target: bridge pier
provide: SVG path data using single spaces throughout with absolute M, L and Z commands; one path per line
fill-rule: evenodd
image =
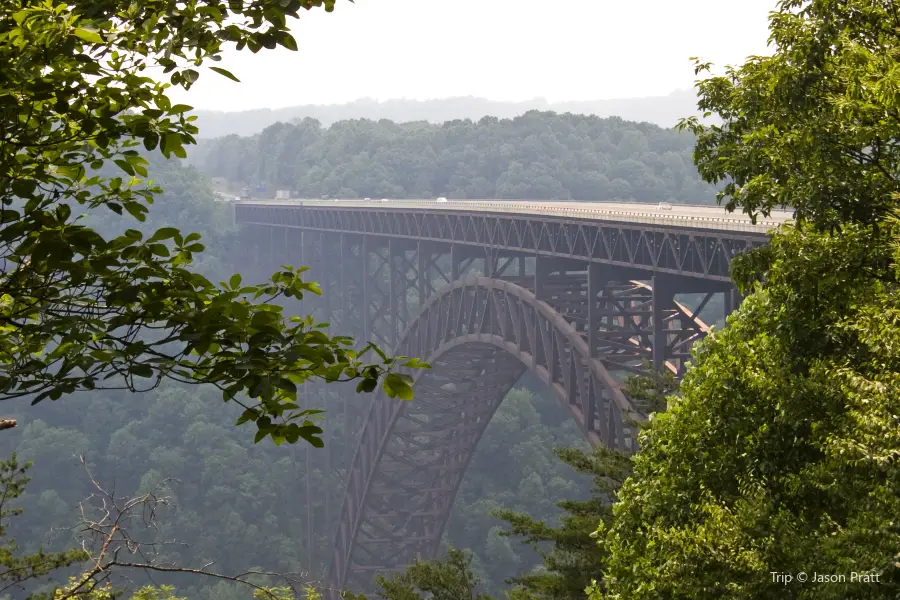
M 652 310 L 651 323 L 653 328 L 652 357 L 652 367 L 658 370 L 662 369 L 667 357 L 667 338 L 664 326 L 664 312 L 674 306 L 675 287 L 671 279 L 663 275 L 654 274 L 652 278 Z

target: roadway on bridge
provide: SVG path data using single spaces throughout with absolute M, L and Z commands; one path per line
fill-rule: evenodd
M 744 213 L 729 213 L 719 206 L 682 205 L 674 204 L 669 208 L 660 208 L 658 204 L 640 203 L 503 200 L 450 200 L 443 202 L 432 200 L 322 200 L 291 199 L 287 200 L 249 200 L 241 203 L 259 205 L 304 206 L 380 209 L 409 208 L 433 211 L 490 212 L 570 217 L 593 220 L 620 221 L 658 225 L 764 233 L 791 219 L 792 211 L 774 211 L 768 218 L 758 217 L 756 225 Z

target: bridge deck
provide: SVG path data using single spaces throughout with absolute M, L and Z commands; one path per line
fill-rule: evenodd
M 657 204 L 635 203 L 555 201 L 495 200 L 449 200 L 445 203 L 432 200 L 368 200 L 321 200 L 291 199 L 287 200 L 255 200 L 241 202 L 246 204 L 288 206 L 305 205 L 386 210 L 405 208 L 440 212 L 453 211 L 540 215 L 575 218 L 589 220 L 640 223 L 652 225 L 681 226 L 697 229 L 713 229 L 763 234 L 792 218 L 792 213 L 787 211 L 775 211 L 767 218 L 760 217 L 755 224 L 745 214 L 727 213 L 722 206 L 672 205 L 671 209 L 660 209 Z

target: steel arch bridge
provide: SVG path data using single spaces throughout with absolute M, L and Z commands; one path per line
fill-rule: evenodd
M 662 219 L 635 211 L 563 212 L 559 208 L 515 210 L 518 204 L 458 202 L 436 208 L 423 203 L 383 206 L 366 203 L 259 203 L 235 204 L 235 220 L 241 227 L 240 257 L 244 273 L 269 273 L 282 264 L 307 264 L 324 295 L 297 308 L 331 324 L 335 332 L 378 343 L 396 354 L 419 357 L 433 364 L 432 370 L 414 371 L 416 398 L 411 404 L 378 395 L 364 404 L 347 389 L 327 402 L 328 415 L 338 414 L 345 439 L 330 439 L 331 428 L 326 420 L 325 471 L 347 483 L 339 513 L 326 485 L 324 506 L 308 511 L 308 548 L 315 537 L 334 540 L 332 552 L 323 562 L 335 587 L 366 590 L 374 574 L 401 570 L 416 558 L 436 555 L 456 493 L 482 433 L 509 389 L 529 370 L 538 377 L 570 413 L 590 443 L 628 451 L 635 450 L 635 436 L 629 424 L 633 409 L 619 386 L 628 374 L 641 373 L 647 363 L 683 374 L 693 344 L 710 330 L 697 316 L 715 295 L 722 295 L 725 316 L 740 301 L 729 280 L 729 262 L 738 253 L 765 243 L 768 224 L 756 226 L 738 219 Z M 695 293 L 692 310 L 675 296 Z M 334 446 L 355 449 L 336 457 Z

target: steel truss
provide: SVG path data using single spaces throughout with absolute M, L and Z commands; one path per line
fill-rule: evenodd
M 765 243 L 766 235 L 729 231 L 694 229 L 676 226 L 660 227 L 584 219 L 571 219 L 533 215 L 480 212 L 432 211 L 406 208 L 359 208 L 316 206 L 289 206 L 238 204 L 235 208 L 235 218 L 238 223 L 289 227 L 337 233 L 353 233 L 386 238 L 452 243 L 580 260 L 684 276 L 698 276 L 706 279 L 729 282 L 729 262 L 737 254 Z
M 417 399 L 412 404 L 380 397 L 374 402 L 354 460 L 332 564 L 344 580 L 349 575 L 365 586 L 372 573 L 403 568 L 417 555 L 431 557 L 436 551 L 458 487 L 478 441 L 493 412 L 527 368 L 532 370 L 553 390 L 593 443 L 627 450 L 634 449 L 634 435 L 627 423 L 631 406 L 603 364 L 591 356 L 584 338 L 561 316 L 526 289 L 507 281 L 478 277 L 453 282 L 426 303 L 397 346 L 399 354 L 424 357 L 435 369 L 415 372 Z
M 442 239 L 428 228 L 440 225 L 431 213 L 411 216 L 380 209 L 367 216 L 341 214 L 342 210 L 237 206 L 243 227 L 241 264 L 253 274 L 268 275 L 281 264 L 309 264 L 311 279 L 319 282 L 324 293 L 288 310 L 332 323 L 332 332 L 372 341 L 396 353 L 431 361 L 433 370 L 416 371 L 416 399 L 413 403 L 357 396 L 350 388 L 308 386 L 305 402 L 328 409 L 327 418 L 340 421 L 341 444 L 327 440 L 323 467 L 332 479 L 347 481 L 342 510 L 331 510 L 327 489 L 324 506 L 307 507 L 308 547 L 322 537 L 336 540 L 331 556 L 317 558 L 315 565 L 329 564 L 332 584 L 363 590 L 371 586 L 371 574 L 405 568 L 416 555 L 430 559 L 437 550 L 455 495 L 481 434 L 502 399 L 527 369 L 535 373 L 568 409 L 591 443 L 634 451 L 636 441 L 628 423 L 631 405 L 618 387 L 628 374 L 644 372 L 646 362 L 683 374 L 692 344 L 709 332 L 697 315 L 715 294 L 725 292 L 725 313 L 730 312 L 738 300 L 715 266 L 726 250 L 757 245 L 758 237 L 717 232 L 643 231 L 640 244 L 682 252 L 677 266 L 662 254 L 643 251 L 628 242 L 628 225 L 571 222 L 539 223 L 517 215 L 503 226 L 504 217 L 484 214 L 443 216 Z M 475 231 L 489 222 L 494 227 L 541 229 L 533 248 L 516 232 L 490 238 Z M 679 293 L 702 293 L 701 305 L 692 311 L 675 299 Z M 408 225 L 389 225 L 380 212 Z M 702 255 L 706 243 L 719 248 Z M 360 234 L 367 222 L 373 234 Z M 355 448 L 355 454 L 333 450 Z M 326 436 L 334 426 L 325 421 Z M 669 265 L 649 272 L 651 265 Z

